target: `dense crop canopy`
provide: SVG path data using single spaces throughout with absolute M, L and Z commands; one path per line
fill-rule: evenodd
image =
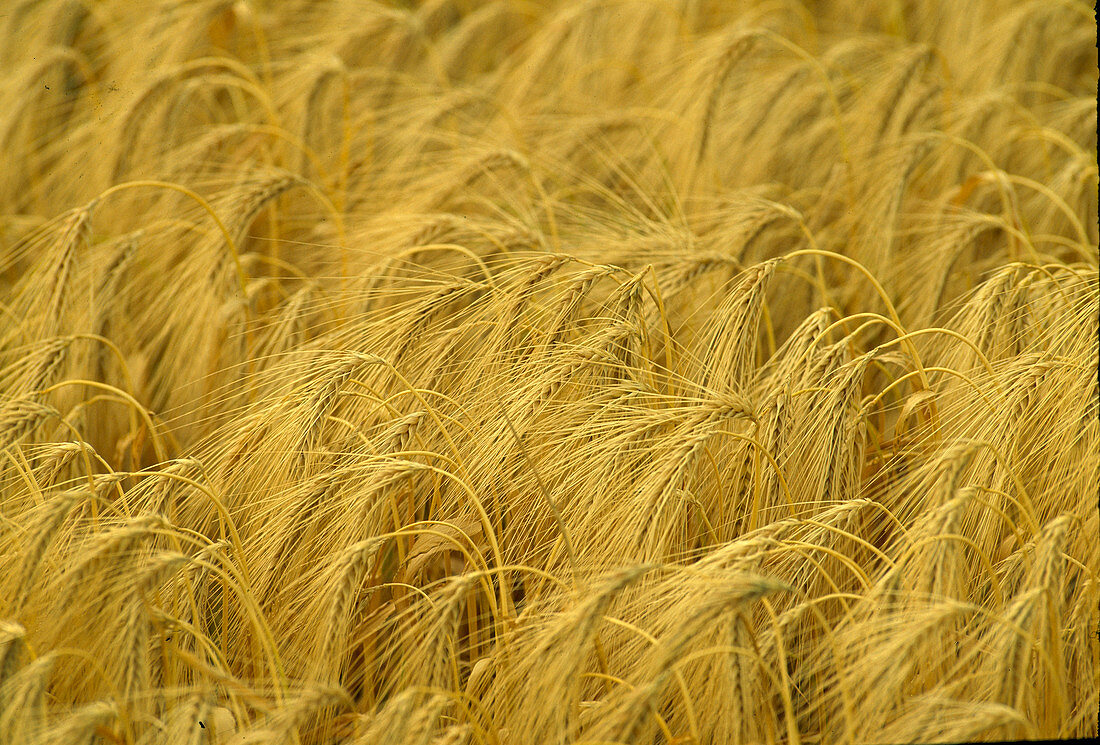
M 9 0 L 0 14 L 0 614 L 0 743 L 220 744 L 898 743 L 1096 735 L 1100 688 L 1100 610 L 1096 54 L 1093 9 L 1075 0 L 863 2 L 859 0 L 434 0 L 386 4 L 369 0 Z

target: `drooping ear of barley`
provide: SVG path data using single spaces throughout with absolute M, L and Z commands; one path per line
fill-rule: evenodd
M 350 702 L 345 691 L 338 687 L 317 683 L 291 697 L 276 715 L 271 717 L 265 735 L 265 741 L 269 743 L 289 743 L 301 737 L 301 733 L 308 732 L 315 737 L 327 731 L 331 737 L 334 712 L 349 708 Z
M 0 732 L 8 742 L 34 742 L 46 725 L 46 691 L 52 671 L 57 661 L 57 655 L 51 652 L 43 655 L 25 665 L 3 682 L 3 694 L 4 708 L 0 712 Z
M 760 40 L 759 32 L 738 30 L 726 44 L 720 55 L 715 59 L 711 75 L 709 96 L 705 99 L 706 103 L 700 127 L 697 150 L 695 154 L 696 162 L 701 162 L 706 153 L 719 103 L 726 81 L 737 62 L 753 50 Z
M 6 449 L 16 444 L 23 438 L 32 433 L 44 422 L 52 418 L 61 419 L 60 413 L 52 407 L 38 403 L 32 399 L 22 398 L 5 401 L 0 412 L 0 430 L 3 434 L 0 440 L 0 449 Z
M 19 667 L 24 646 L 25 629 L 19 624 L 4 620 L 0 625 L 0 691 L 6 691 L 5 685 Z M 5 711 L 7 707 L 7 701 L 0 698 L 0 711 Z
M 126 644 L 119 650 L 118 665 L 119 675 L 125 700 L 136 703 L 147 697 L 150 684 L 150 664 L 149 654 L 150 638 L 148 617 L 141 598 L 133 597 L 128 605 L 124 624 L 125 632 L 119 639 Z
M 583 690 L 583 677 L 596 654 L 591 645 L 598 644 L 598 637 L 604 617 L 616 596 L 626 588 L 642 580 L 655 567 L 641 565 L 623 570 L 592 586 L 586 598 L 567 612 L 547 616 L 544 627 L 522 640 L 517 638 L 517 664 L 510 665 L 494 679 L 488 695 L 502 699 L 513 698 L 522 690 L 523 702 L 518 710 L 501 712 L 508 718 L 502 725 L 509 728 L 524 728 L 540 741 L 550 742 L 565 739 L 577 732 L 581 724 L 576 717 Z M 548 709 L 534 705 L 538 700 L 555 700 L 567 703 L 560 708 Z M 539 670 L 550 649 L 554 651 L 555 663 L 551 670 Z
M 165 741 L 187 743 L 187 745 L 199 745 L 207 740 L 205 723 L 210 717 L 213 708 L 207 696 L 200 694 L 192 694 L 187 696 L 170 709 L 166 717 L 165 728 Z
M 16 256 L 25 253 L 37 260 L 35 267 L 25 275 L 14 293 L 16 301 L 13 311 L 18 322 L 9 328 L 0 341 L 5 348 L 17 342 L 20 336 L 34 340 L 55 336 L 63 326 L 65 313 L 73 300 L 68 295 L 82 250 L 88 243 L 91 230 L 91 211 L 85 207 L 72 210 L 43 226 L 22 241 L 12 252 Z
M 433 737 L 443 725 L 442 719 L 452 704 L 444 694 L 422 692 L 415 689 L 407 689 L 391 698 L 374 713 L 369 723 L 357 737 L 351 741 L 357 745 L 398 745 L 402 743 L 430 743 Z
M 27 516 L 28 533 L 21 547 L 19 569 L 10 575 L 15 585 L 11 588 L 12 606 L 9 612 L 16 614 L 27 601 L 35 588 L 35 582 L 41 563 L 58 531 L 77 505 L 88 498 L 87 491 L 80 490 L 51 495 L 50 499 L 35 509 L 33 518 Z
M 351 613 L 357 597 L 363 592 L 363 584 L 368 578 L 383 542 L 382 538 L 374 538 L 354 544 L 346 549 L 331 568 L 332 586 L 330 593 L 330 605 L 323 626 L 325 633 L 316 659 L 325 663 L 335 661 L 339 664 L 348 635 L 348 630 L 352 622 Z M 343 678 L 338 669 L 328 676 L 335 681 Z
M 67 715 L 56 724 L 41 732 L 35 740 L 27 742 L 43 743 L 60 742 L 88 742 L 98 737 L 102 732 L 111 730 L 110 724 L 117 721 L 119 715 L 114 706 L 106 701 L 95 701 L 80 708 Z
M 62 605 L 67 605 L 90 589 L 85 582 L 90 578 L 99 575 L 114 561 L 120 559 L 124 562 L 131 558 L 126 555 L 165 524 L 163 518 L 155 515 L 146 515 L 129 520 L 115 527 L 107 529 L 96 535 L 76 551 L 64 573 L 59 600 Z
M 73 339 L 69 337 L 54 337 L 37 344 L 31 349 L 20 349 L 22 353 L 17 361 L 5 367 L 2 372 L 4 380 L 13 394 L 32 395 L 49 387 L 58 381 L 66 363 Z
M 693 590 L 701 576 L 664 580 L 655 590 L 668 601 L 664 611 L 658 614 L 654 625 L 662 634 L 646 649 L 638 663 L 639 685 L 633 689 L 618 688 L 607 703 L 607 710 L 585 735 L 598 739 L 630 741 L 659 735 L 662 724 L 655 713 L 666 709 L 665 702 L 690 694 L 684 685 L 669 685 L 677 678 L 675 666 L 681 661 L 686 650 L 708 637 L 714 626 L 740 609 L 774 593 L 790 589 L 785 584 L 750 575 L 730 577 L 720 581 L 705 581 L 709 589 L 703 595 Z M 676 721 L 664 722 L 665 727 L 688 724 L 677 717 Z M 689 604 L 696 612 L 689 617 L 683 613 Z

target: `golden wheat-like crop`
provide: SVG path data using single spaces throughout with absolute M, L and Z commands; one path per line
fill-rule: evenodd
M 1097 55 L 1092 7 L 1077 0 L 837 0 L 149 0 L 10 0 L 0 4 L 0 548 L 0 745 L 221 745 L 883 743 L 1096 736 L 1100 689 L 1100 421 L 1098 415 Z

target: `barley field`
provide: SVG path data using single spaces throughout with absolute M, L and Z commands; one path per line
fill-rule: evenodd
M 0 0 L 0 742 L 4 745 L 400 745 L 895 743 L 1096 736 L 1100 693 L 1100 423 L 1098 419 L 1097 50 L 1093 7 L 1074 0 L 487 0 L 186 0 Z

